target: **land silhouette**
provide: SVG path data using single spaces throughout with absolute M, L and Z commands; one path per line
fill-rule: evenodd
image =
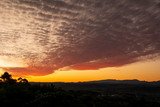
M 88 82 L 68 83 L 59 82 L 49 83 L 40 83 L 28 82 L 28 80 L 24 78 L 13 79 L 11 74 L 7 72 L 6 72 L 0 76 L 0 103 L 1 105 L 10 106 L 33 107 L 53 106 L 56 107 L 67 107 L 65 106 L 74 107 L 134 107 L 138 106 L 149 107 L 159 107 L 160 105 L 160 82 L 158 81 L 154 82 L 150 82 L 134 80 L 112 80 L 92 81 Z

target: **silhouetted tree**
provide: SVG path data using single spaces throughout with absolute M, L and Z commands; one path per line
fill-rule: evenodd
M 20 76 L 18 79 L 18 82 L 21 82 L 22 80 L 22 78 Z
M 6 73 L 2 74 L 1 78 L 2 78 L 4 82 L 10 80 L 12 77 L 8 72 L 4 72 Z
M 6 83 L 10 83 L 11 84 L 16 83 L 16 80 L 11 78 L 13 77 L 7 72 L 3 72 L 5 73 L 1 75 L 2 82 Z
M 28 83 L 28 80 L 26 79 L 24 79 L 20 77 L 19 79 L 18 77 L 18 82 L 21 83 Z
M 4 83 L 15 84 L 13 83 L 18 83 L 29 84 L 28 80 L 24 78 L 21 78 L 21 77 L 17 79 L 17 80 L 12 78 L 12 74 L 11 76 L 8 72 L 4 72 L 4 74 L 2 74 L 0 78 L 0 82 Z

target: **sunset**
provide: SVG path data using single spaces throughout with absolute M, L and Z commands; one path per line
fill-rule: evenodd
M 74 84 L 95 82 L 107 81 L 107 86 L 109 81 L 116 81 L 124 85 L 123 81 L 135 81 L 146 84 L 159 83 L 160 79 L 160 0 L 82 0 L 1 0 L 0 3 L 0 76 L 1 74 L 0 83 L 4 86 L 9 83 L 19 84 L 23 83 L 32 85 L 41 83 L 41 84 L 46 85 L 52 83 L 55 87 L 58 82 L 66 84 L 66 87 L 60 85 L 61 89 L 67 90 L 68 84 L 72 83 Z M 91 106 L 86 107 L 98 107 L 94 104 Z M 125 91 L 132 90 L 127 88 L 126 87 Z M 106 90 L 113 87 L 108 86 Z M 113 93 L 108 92 L 112 97 Z M 69 89 L 77 90 L 75 88 L 70 88 Z M 141 84 L 139 87 L 145 86 Z M 100 90 L 105 89 L 99 87 Z M 100 86 L 96 84 L 95 87 Z M 0 96 L 1 94 L 1 87 L 0 89 Z M 49 88 L 47 88 L 47 89 L 49 94 Z M 93 89 L 86 89 L 90 91 Z
M 99 80 L 112 79 L 123 80 L 127 79 L 127 80 L 131 79 L 135 79 L 147 81 L 156 81 L 160 80 L 160 75 L 159 68 L 160 62 L 158 61 L 149 61 L 147 62 L 141 62 L 128 65 L 127 65 L 123 67 L 116 67 L 104 68 L 96 70 L 58 70 L 51 74 L 44 76 L 28 76 L 28 78 L 27 79 L 31 80 L 29 81 L 44 82 L 48 82 L 52 81 L 57 82 L 79 82 L 88 81 Z

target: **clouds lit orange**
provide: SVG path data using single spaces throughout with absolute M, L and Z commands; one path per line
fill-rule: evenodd
M 72 0 L 63 0 L 59 1 L 45 0 L 38 1 L 26 0 L 1 0 L 0 5 L 0 71 L 2 72 L 7 71 L 16 76 L 25 76 L 32 81 L 81 81 L 107 79 L 137 79 L 151 81 L 160 79 L 160 67 L 158 66 L 160 63 L 160 19 L 159 21 L 160 11 L 157 11 L 158 2 L 152 2 L 147 5 L 141 4 L 139 5 L 135 2 L 120 6 L 116 4 L 110 5 L 108 0 L 102 0 L 101 7 L 97 0 L 93 0 L 88 4 L 82 0 L 77 3 Z M 140 12 L 144 14 L 139 14 Z

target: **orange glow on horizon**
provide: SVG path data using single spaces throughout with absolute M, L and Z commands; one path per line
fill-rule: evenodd
M 53 73 L 45 76 L 34 76 L 20 75 L 16 75 L 18 74 L 16 73 L 21 71 L 14 72 L 10 72 L 13 76 L 14 78 L 23 77 L 27 78 L 30 82 L 76 82 L 91 81 L 96 80 L 115 79 L 120 80 L 131 79 L 135 79 L 149 81 L 156 81 L 160 80 L 160 71 L 159 73 L 160 67 L 160 60 L 156 60 L 152 61 L 140 62 L 135 63 L 120 67 L 111 67 L 95 70 L 66 70 L 61 69 L 57 70 Z M 6 70 L 1 68 L 0 70 L 0 74 L 4 73 Z M 22 73 L 18 73 L 20 74 Z
M 121 80 L 130 79 L 135 79 L 149 81 L 156 81 L 160 80 L 160 74 L 159 69 L 160 61 L 158 60 L 156 61 L 140 62 L 136 63 L 121 67 L 115 67 L 105 68 L 97 70 L 86 70 L 82 71 L 78 70 L 72 70 L 62 71 L 58 70 L 51 74 L 46 76 L 30 76 L 26 77 L 29 81 L 34 82 L 76 82 L 91 81 L 96 80 L 113 79 Z

